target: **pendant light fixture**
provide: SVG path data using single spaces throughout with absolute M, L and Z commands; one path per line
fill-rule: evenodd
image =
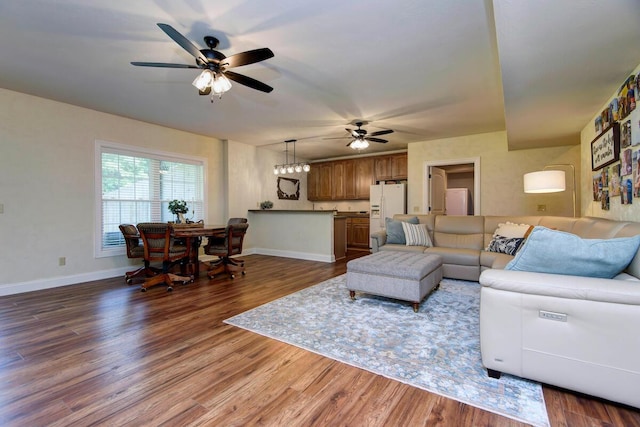
M 275 165 L 273 171 L 274 175 L 281 175 L 295 173 L 306 172 L 310 172 L 310 167 L 309 163 L 305 162 L 299 163 L 296 160 L 295 147 L 296 139 L 283 141 L 285 142 L 285 163 L 281 165 Z M 293 143 L 293 162 L 289 164 L 288 151 L 288 147 L 289 143 Z

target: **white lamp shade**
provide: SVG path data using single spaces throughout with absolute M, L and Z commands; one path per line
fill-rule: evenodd
M 207 69 L 202 71 L 202 73 L 197 76 L 192 83 L 198 90 L 203 91 L 212 83 L 214 78 L 213 73 Z
M 214 94 L 221 94 L 227 91 L 232 87 L 231 83 L 226 76 L 221 74 L 217 74 L 211 83 L 212 90 Z
M 541 171 L 524 174 L 524 193 L 549 193 L 565 191 L 566 187 L 565 178 L 565 172 L 558 170 L 547 170 L 545 171 Z

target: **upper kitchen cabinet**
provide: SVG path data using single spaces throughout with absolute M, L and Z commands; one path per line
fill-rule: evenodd
M 370 186 L 380 180 L 407 179 L 407 154 L 397 154 L 395 155 L 367 157 L 326 162 L 313 163 L 307 178 L 307 187 L 308 200 L 313 201 L 342 200 L 369 200 L 370 194 Z M 382 176 L 379 172 L 387 174 Z
M 373 174 L 374 162 L 373 158 L 366 158 L 356 159 L 354 162 L 354 169 L 355 195 L 355 199 L 364 200 L 369 200 L 370 196 L 370 186 L 375 183 Z
M 315 163 L 311 165 L 311 168 L 307 176 L 307 194 L 308 200 L 315 201 L 328 200 L 332 200 L 333 184 L 333 167 L 332 162 L 325 162 L 323 163 Z
M 396 180 L 407 179 L 408 175 L 407 168 L 407 156 L 406 152 L 401 154 L 397 154 L 385 156 L 375 157 L 374 166 L 374 171 L 375 181 Z

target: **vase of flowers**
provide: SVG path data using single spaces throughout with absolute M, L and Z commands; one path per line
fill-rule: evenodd
M 271 209 L 273 206 L 273 202 L 267 200 L 260 203 L 260 208 L 263 210 Z
M 169 211 L 176 215 L 176 223 L 180 223 L 184 222 L 184 214 L 188 212 L 187 201 L 174 199 L 174 200 L 170 201 L 168 207 Z

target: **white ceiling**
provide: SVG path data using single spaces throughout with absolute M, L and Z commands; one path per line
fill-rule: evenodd
M 360 0 L 243 0 L 1 0 L 0 7 L 0 87 L 139 120 L 224 139 L 284 150 L 284 140 L 297 139 L 297 157 L 311 160 L 355 154 L 344 139 L 322 139 L 348 136 L 344 129 L 363 119 L 369 132 L 393 128 L 388 144 L 373 144 L 367 152 L 403 149 L 411 142 L 507 129 L 510 149 L 514 149 L 579 143 L 579 132 L 640 61 L 640 0 Z M 219 50 L 228 55 L 266 46 L 276 54 L 273 59 L 232 69 L 274 87 L 269 95 L 237 84 L 220 99 L 200 96 L 191 84 L 199 70 L 133 67 L 131 61 L 194 64 L 193 58 L 156 26 L 159 22 L 171 25 L 199 47 L 204 48 L 203 36 L 212 35 L 221 40 Z

